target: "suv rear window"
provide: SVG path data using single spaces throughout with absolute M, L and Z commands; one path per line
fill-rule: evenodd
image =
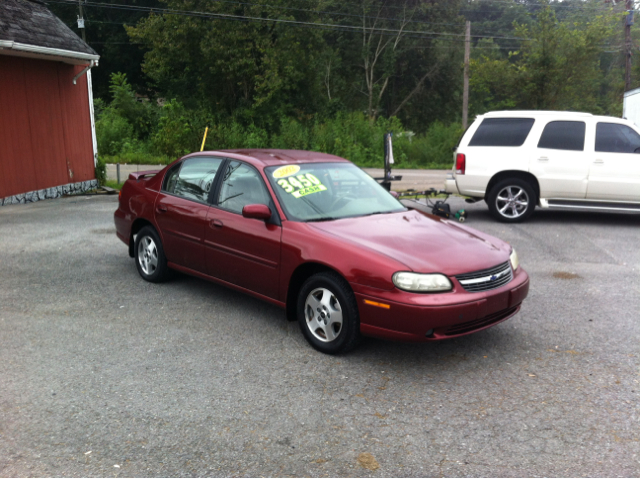
M 491 146 L 514 147 L 521 146 L 526 139 L 534 123 L 534 119 L 530 118 L 485 118 L 474 134 L 468 146 Z
M 538 144 L 538 148 L 542 148 L 564 150 L 583 151 L 585 138 L 585 123 L 574 121 L 552 121 L 547 124 L 544 129 Z

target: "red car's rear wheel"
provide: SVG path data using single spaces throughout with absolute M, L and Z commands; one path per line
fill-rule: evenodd
M 166 281 L 170 275 L 170 270 L 167 265 L 167 262 L 159 235 L 152 226 L 146 226 L 140 230 L 136 236 L 134 249 L 135 255 L 136 266 L 141 277 L 147 281 L 156 283 Z

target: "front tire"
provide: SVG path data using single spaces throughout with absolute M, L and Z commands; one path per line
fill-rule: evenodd
M 170 276 L 171 272 L 167 265 L 167 262 L 159 236 L 154 228 L 150 226 L 146 226 L 140 230 L 136 236 L 134 248 L 136 266 L 140 275 L 144 280 L 155 283 L 166 281 Z
M 297 303 L 297 314 L 299 325 L 306 340 L 317 350 L 326 354 L 335 354 L 344 353 L 356 347 L 360 340 L 358 308 L 354 294 L 346 281 L 336 273 L 328 272 L 322 272 L 314 275 L 307 279 L 300 290 Z
M 499 221 L 509 223 L 514 223 L 523 221 L 527 219 L 533 214 L 537 201 L 537 196 L 532 186 L 527 181 L 517 178 L 510 178 L 501 181 L 492 188 L 487 198 L 487 203 L 490 211 Z

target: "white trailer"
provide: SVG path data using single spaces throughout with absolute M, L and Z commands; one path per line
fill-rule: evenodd
M 640 88 L 636 88 L 636 89 L 628 91 L 624 93 L 623 108 L 623 118 L 627 119 L 635 123 L 635 125 L 640 127 Z

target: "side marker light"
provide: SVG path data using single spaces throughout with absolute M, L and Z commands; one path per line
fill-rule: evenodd
M 390 309 L 390 305 L 382 303 L 380 303 L 364 299 L 364 303 L 372 306 L 379 307 L 385 309 Z

